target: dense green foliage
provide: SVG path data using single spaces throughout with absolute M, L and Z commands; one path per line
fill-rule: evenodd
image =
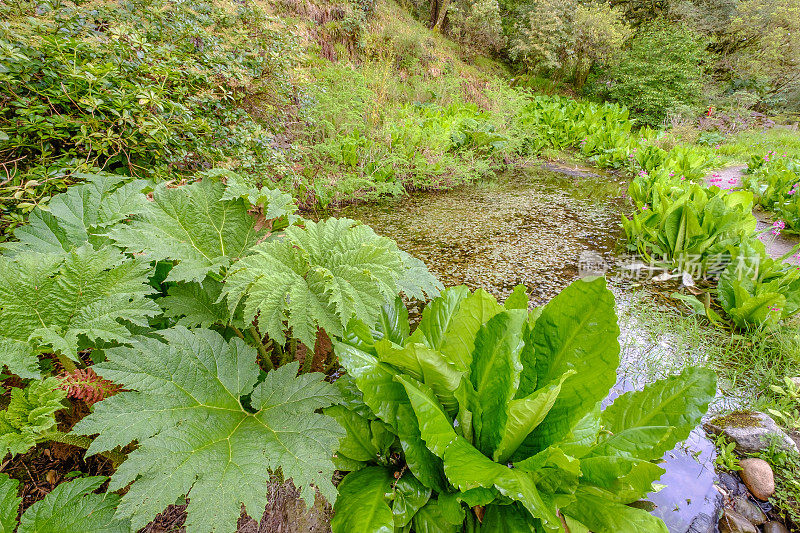
M 351 471 L 342 482 L 332 527 L 335 533 L 350 531 L 463 531 L 562 531 L 561 514 L 572 531 L 667 531 L 663 523 L 646 512 L 625 506 L 649 492 L 663 470 L 653 463 L 689 433 L 705 411 L 716 390 L 714 373 L 696 368 L 619 397 L 601 413 L 600 404 L 615 382 L 619 356 L 614 300 L 602 279 L 576 281 L 543 308 L 528 312 L 528 301 L 522 286 L 502 306 L 484 291 L 469 292 L 465 287 L 450 288 L 427 306 L 417 330 L 409 337 L 406 310 L 399 301 L 385 308 L 383 318 L 372 330 L 362 323 L 353 325 L 346 339 L 336 344 L 336 351 L 349 376 L 339 381 L 346 403 L 326 410 L 347 429 L 336 457 L 340 469 Z M 480 506 L 484 514 L 476 517 L 470 508 Z
M 781 156 L 771 151 L 763 155 L 753 155 L 748 165 L 749 174 L 745 181 L 750 190 L 754 193 L 758 203 L 766 209 L 776 214 L 786 225 L 785 229 L 789 232 L 800 233 L 800 160 L 787 158 L 785 154 Z
M 336 498 L 331 457 L 343 432 L 335 419 L 314 412 L 340 401 L 339 393 L 316 372 L 298 375 L 299 360 L 271 370 L 293 358 L 302 359 L 308 372 L 317 338 L 340 336 L 350 319 L 376 319 L 384 302 L 401 292 L 421 298 L 438 294 L 439 285 L 422 263 L 399 250 L 394 242 L 351 220 L 334 218 L 316 223 L 294 216 L 294 204 L 273 190 L 244 188 L 238 175 L 223 173 L 230 185 L 211 177 L 176 187 L 106 174 L 85 176 L 86 181 L 53 198 L 51 210 L 35 208 L 31 224 L 16 229 L 18 238 L 0 258 L 3 274 L 0 286 L 0 311 L 3 315 L 0 362 L 19 377 L 32 378 L 25 389 L 14 387 L 8 408 L 0 413 L 0 439 L 6 452 L 23 453 L 38 442 L 52 439 L 87 448 L 89 454 L 103 453 L 120 466 L 111 480 L 111 492 L 132 484 L 113 516 L 138 530 L 179 498 L 191 496 L 186 526 L 189 531 L 226 531 L 235 527 L 243 505 L 256 517 L 264 509 L 270 473 L 279 471 L 299 487 L 306 502 L 313 502 L 316 490 L 332 502 Z M 54 413 L 64 407 L 65 387 L 58 378 L 40 376 L 86 368 L 117 385 L 68 436 L 57 430 Z M 139 445 L 127 456 L 119 451 L 133 441 Z
M 610 85 L 606 96 L 628 107 L 641 122 L 652 125 L 660 125 L 669 115 L 682 114 L 691 116 L 701 102 L 703 83 L 703 62 L 706 56 L 703 44 L 692 31 L 678 27 L 656 26 L 641 30 L 621 54 L 618 60 L 605 74 L 606 79 L 600 78 L 596 82 Z
M 104 484 L 107 478 L 101 476 L 85 477 L 61 484 L 39 501 L 27 508 L 17 523 L 17 519 L 21 498 L 17 497 L 18 481 L 9 478 L 7 474 L 0 474 L 0 525 L 3 531 L 22 533 L 127 533 L 130 529 L 129 521 L 115 517 L 115 509 L 121 497 L 114 494 L 95 494 L 94 491 Z

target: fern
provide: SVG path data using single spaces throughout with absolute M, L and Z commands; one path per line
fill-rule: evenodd
M 248 214 L 248 206 L 243 199 L 223 200 L 226 189 L 225 184 L 207 179 L 187 185 L 172 188 L 162 185 L 153 193 L 153 201 L 129 224 L 117 227 L 109 234 L 116 243 L 130 252 L 146 254 L 151 260 L 176 260 L 175 266 L 169 273 L 165 281 L 192 281 L 201 282 L 208 274 L 217 275 L 258 241 L 264 232 L 256 229 L 254 218 Z
M 189 496 L 186 527 L 189 532 L 235 531 L 242 504 L 252 516 L 260 516 L 266 504 L 269 470 L 280 469 L 286 478 L 292 478 L 307 502 L 313 502 L 314 486 L 332 502 L 337 494 L 331 480 L 334 469 L 331 457 L 344 431 L 332 418 L 314 412 L 340 400 L 335 387 L 321 380 L 322 374 L 307 374 L 296 377 L 297 362 L 268 373 L 260 384 L 255 350 L 236 337 L 227 343 L 220 334 L 204 328 L 192 331 L 178 327 L 159 333 L 167 342 L 141 337 L 134 341 L 133 348 L 121 347 L 107 350 L 108 361 L 94 366 L 100 375 L 130 389 L 96 404 L 94 412 L 76 425 L 75 432 L 84 435 L 99 434 L 87 451 L 90 455 L 138 440 L 139 446 L 113 475 L 109 489 L 113 491 L 132 485 L 123 497 L 117 513 L 120 518 L 131 518 L 134 531 L 182 496 Z
M 114 494 L 93 494 L 108 478 L 102 476 L 81 478 L 60 484 L 43 499 L 30 506 L 21 517 L 17 533 L 127 533 L 131 530 L 128 521 L 115 518 L 114 511 L 120 497 Z M 19 483 L 5 474 L 0 474 L 0 527 L 2 532 L 13 532 L 17 525 L 17 519 L 21 498 L 17 496 Z
M 9 453 L 13 456 L 18 454 L 25 453 L 39 442 L 47 439 L 47 433 L 56 427 L 55 412 L 63 408 L 62 402 L 67 394 L 59 388 L 59 381 L 55 378 L 48 378 L 42 381 L 32 381 L 25 389 L 12 387 L 10 403 L 4 411 L 0 411 L 0 458 Z
M 252 254 L 239 261 L 231 270 L 223 289 L 231 312 L 244 300 L 244 321 L 253 321 L 258 314 L 258 328 L 280 343 L 285 342 L 285 323 L 292 331 L 292 335 L 308 346 L 314 346 L 317 328 L 325 330 L 329 335 L 340 336 L 351 319 L 356 318 L 368 323 L 375 323 L 384 301 L 393 300 L 401 288 L 417 296 L 427 291 L 429 296 L 437 295 L 439 286 L 431 274 L 398 248 L 392 240 L 376 235 L 369 226 L 361 225 L 352 220 L 332 218 L 318 223 L 307 221 L 304 228 L 293 226 L 287 229 L 285 240 L 261 243 L 252 249 Z
M 147 283 L 150 266 L 144 260 L 127 258 L 112 246 L 96 250 L 88 243 L 67 253 L 47 254 L 24 252 L 14 256 L 0 256 L 0 309 L 3 319 L 0 323 L 0 364 L 6 364 L 11 372 L 27 378 L 39 376 L 37 353 L 44 351 L 53 351 L 77 361 L 79 338 L 125 343 L 131 335 L 126 323 L 147 327 L 147 318 L 159 314 L 160 308 L 146 296 L 154 291 Z
M 88 179 L 85 183 L 70 187 L 66 192 L 55 196 L 51 199 L 46 209 L 38 208 L 31 213 L 28 224 L 17 229 L 14 233 L 19 242 L 7 243 L 3 246 L 13 252 L 28 251 L 36 251 L 46 253 L 60 253 L 89 242 L 99 247 L 111 241 L 103 235 L 113 226 L 131 215 L 142 212 L 148 203 L 142 191 L 148 187 L 148 182 L 141 180 L 130 181 L 128 177 L 106 174 L 87 175 L 79 174 L 75 177 Z

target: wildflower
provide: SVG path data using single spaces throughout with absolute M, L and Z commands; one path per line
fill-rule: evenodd
M 775 306 L 771 306 L 770 305 L 769 310 L 775 312 L 779 312 L 782 310 L 779 307 Z
M 648 174 L 645 170 L 641 170 L 639 173 L 639 176 L 645 177 L 643 176 L 648 176 Z
M 776 236 L 780 234 L 783 229 L 785 229 L 785 222 L 781 220 L 778 220 L 773 223 L 773 227 L 772 234 Z
M 675 175 L 675 173 L 674 172 L 670 172 L 669 175 L 670 177 L 674 177 Z
M 643 210 L 641 211 L 645 211 L 649 209 L 649 205 L 648 204 L 644 204 L 641 209 Z

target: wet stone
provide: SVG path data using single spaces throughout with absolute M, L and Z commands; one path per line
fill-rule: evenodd
M 755 526 L 764 524 L 767 520 L 766 516 L 759 506 L 751 502 L 742 496 L 735 496 L 732 500 L 734 510 L 736 511 L 744 517 Z
M 727 472 L 722 472 L 718 475 L 723 486 L 731 496 L 743 495 L 747 493 L 747 489 L 737 476 Z
M 740 461 L 740 466 L 742 467 L 741 476 L 743 481 L 752 494 L 757 498 L 761 500 L 767 500 L 775 491 L 775 484 L 773 472 L 769 464 L 762 459 L 756 458 L 747 458 Z
M 695 517 L 686 533 L 715 533 L 716 529 L 715 519 L 705 513 L 701 513 Z
M 778 522 L 767 522 L 764 526 L 763 533 L 790 533 L 789 529 L 784 525 Z
M 722 516 L 719 521 L 719 527 L 720 533 L 758 533 L 758 529 L 744 517 L 735 511 L 729 509 L 725 509 Z
M 745 454 L 755 453 L 767 449 L 772 440 L 776 440 L 780 446 L 789 451 L 798 452 L 798 448 L 794 441 L 766 414 L 758 412 L 736 412 L 716 418 L 704 424 L 704 428 L 710 433 L 717 435 L 723 434 L 728 440 L 736 443 L 736 451 Z

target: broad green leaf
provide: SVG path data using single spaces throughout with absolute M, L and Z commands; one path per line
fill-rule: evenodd
M 167 281 L 191 281 L 200 282 L 209 274 L 218 275 L 233 262 L 244 255 L 260 238 L 264 231 L 256 229 L 254 218 L 247 213 L 248 206 L 242 199 L 224 200 L 225 186 L 208 178 L 191 184 L 177 187 L 159 186 L 153 194 L 153 201 L 148 202 L 146 209 L 139 213 L 130 224 L 114 228 L 109 235 L 117 244 L 131 252 L 146 254 L 149 260 L 173 260 L 178 262 L 167 277 Z
M 19 482 L 9 477 L 8 474 L 0 473 L 0 533 L 13 533 L 17 526 L 17 515 L 22 498 L 18 496 Z
M 662 520 L 643 510 L 611 502 L 604 498 L 578 491 L 576 502 L 563 509 L 563 513 L 582 523 L 593 532 L 600 533 L 668 533 L 668 529 Z
M 440 352 L 433 350 L 422 344 L 412 343 L 400 348 L 393 347 L 385 340 L 376 343 L 375 348 L 381 361 L 392 365 L 432 388 L 442 404 L 451 415 L 456 413 L 459 406 L 454 393 L 461 383 L 464 373 L 459 371 L 442 356 Z
M 496 299 L 482 289 L 478 289 L 462 301 L 445 334 L 440 350 L 451 363 L 455 364 L 459 370 L 468 371 L 471 365 L 474 348 L 475 337 L 482 325 L 495 315 L 503 311 L 503 307 L 497 303 Z
M 440 350 L 445 339 L 446 334 L 455 317 L 461 303 L 470 294 L 466 286 L 458 286 L 445 289 L 440 296 L 428 304 L 423 311 L 418 330 L 424 337 L 425 345 L 434 350 Z
M 530 533 L 536 531 L 530 515 L 520 504 L 516 503 L 512 505 L 505 505 L 493 504 L 486 507 L 481 529 L 487 533 L 495 532 L 512 533 Z
M 403 264 L 403 274 L 397 282 L 399 292 L 403 293 L 409 298 L 423 301 L 438 296 L 444 287 L 442 283 L 431 274 L 424 262 L 404 251 L 400 249 L 400 254 Z
M 482 454 L 462 437 L 456 434 L 451 423 L 430 389 L 406 376 L 398 376 L 397 380 L 403 384 L 419 421 L 421 436 L 427 447 L 438 456 L 443 458 L 445 474 L 452 485 L 462 491 L 478 488 L 496 488 L 501 494 L 523 504 L 532 515 L 552 525 L 558 524 L 554 506 L 543 500 L 536 487 L 530 474 L 522 470 L 512 469 L 492 461 Z
M 504 464 L 529 434 L 545 417 L 555 402 L 560 392 L 564 381 L 575 372 L 570 370 L 563 374 L 557 382 L 552 383 L 524 398 L 513 400 L 508 404 L 508 417 L 503 432 L 502 438 L 493 455 L 494 460 Z
M 535 324 L 542 312 L 542 308 L 536 308 L 528 314 L 528 318 L 523 328 L 523 337 L 524 345 L 520 355 L 520 360 L 523 366 L 520 376 L 519 386 L 514 397 L 518 399 L 528 396 L 537 390 L 537 380 L 538 382 L 536 355 L 534 341 Z
M 325 415 L 332 417 L 345 429 L 346 435 L 340 440 L 337 453 L 357 461 L 365 462 L 377 460 L 379 451 L 372 441 L 372 436 L 370 428 L 370 421 L 341 405 L 335 405 L 324 409 Z
M 660 477 L 666 470 L 648 461 L 624 457 L 590 457 L 581 459 L 580 464 L 582 475 L 581 482 L 596 486 L 606 490 L 610 495 L 607 499 L 625 504 L 638 500 L 653 490 L 652 483 Z
M 265 220 L 271 220 L 284 216 L 288 218 L 289 223 L 293 223 L 296 218 L 297 207 L 291 194 L 283 192 L 278 189 L 271 189 L 267 187 L 261 187 L 249 186 L 243 177 L 233 172 L 223 169 L 221 173 L 226 179 L 226 188 L 222 196 L 222 200 L 232 200 L 240 198 L 245 199 L 250 205 L 261 209 L 261 214 Z
M 123 386 L 125 391 L 99 402 L 92 413 L 77 424 L 73 432 L 84 435 L 98 434 L 86 453 L 93 454 L 135 441 L 139 444 L 114 474 L 108 490 L 115 491 L 132 484 L 119 505 L 117 517 L 131 517 L 133 529 L 140 528 L 183 495 L 189 497 L 186 526 L 188 532 L 230 531 L 235 528 L 243 504 L 251 516 L 258 516 L 264 509 L 271 470 L 281 469 L 284 478 L 292 480 L 306 502 L 314 502 L 315 488 L 331 502 L 337 495 L 331 481 L 334 468 L 331 458 L 344 432 L 334 419 L 314 412 L 340 400 L 337 389 L 316 373 L 297 376 L 297 361 L 270 372 L 257 384 L 259 373 L 255 350 L 236 337 L 227 342 L 216 331 L 178 327 L 158 333 L 166 342 L 151 338 L 135 337 L 132 348 L 123 347 L 106 350 L 107 361 L 92 367 L 103 377 Z M 242 399 L 249 396 L 249 409 L 243 408 Z
M 437 500 L 429 500 L 426 505 L 419 510 L 413 519 L 414 529 L 415 533 L 457 533 L 461 531 L 462 527 L 460 523 L 456 525 L 448 522 L 443 515 L 440 504 Z
M 335 513 L 331 523 L 332 533 L 394 533 L 393 513 L 386 499 L 386 494 L 391 492 L 391 488 L 394 478 L 390 470 L 380 466 L 372 466 L 349 474 L 343 479 L 338 488 L 339 494 L 334 509 Z
M 566 455 L 559 447 L 551 446 L 534 456 L 514 464 L 514 468 L 529 472 L 535 484 L 541 491 L 553 494 L 566 494 L 571 495 L 576 489 L 580 481 L 581 471 L 580 461 L 573 457 Z
M 392 303 L 385 303 L 382 307 L 376 329 L 381 334 L 383 339 L 386 339 L 395 344 L 402 346 L 410 334 L 410 329 L 407 309 L 398 295 Z
M 526 439 L 517 453 L 523 458 L 537 452 L 564 437 L 580 419 L 605 397 L 616 381 L 616 370 L 619 364 L 618 328 L 613 294 L 607 289 L 604 278 L 586 278 L 574 282 L 546 305 L 536 323 L 534 334 L 534 340 L 537 363 L 537 384 L 539 388 L 559 379 L 568 370 L 572 369 L 577 372 L 564 382 L 561 393 L 545 419 Z
M 58 379 L 50 377 L 42 381 L 31 381 L 24 389 L 15 387 L 10 390 L 11 397 L 10 402 L 6 409 L 0 412 L 0 456 L 4 457 L 9 453 L 13 456 L 26 452 L 39 442 L 46 439 L 47 432 L 56 428 L 55 412 L 63 408 L 62 402 L 66 397 L 66 392 L 58 388 L 60 383 Z
M 504 307 L 508 310 L 513 309 L 520 309 L 527 310 L 529 305 L 529 299 L 527 293 L 527 287 L 524 285 L 516 285 L 513 290 L 504 303 Z
M 117 494 L 94 494 L 93 491 L 99 488 L 108 478 L 101 476 L 80 478 L 60 484 L 43 499 L 30 506 L 21 517 L 18 533 L 128 533 L 130 529 L 129 521 L 115 516 L 115 509 L 120 499 Z
M 159 313 L 161 309 L 147 296 L 155 291 L 147 284 L 150 265 L 141 259 L 127 259 L 116 248 L 108 247 L 97 250 L 86 244 L 69 252 L 58 254 L 21 253 L 12 257 L 0 256 L 0 308 L 3 318 L 0 324 L 0 363 L 8 365 L 10 371 L 24 377 L 38 377 L 36 354 L 43 351 L 57 351 L 77 361 L 78 337 L 83 335 L 92 341 L 98 340 L 123 343 L 130 339 L 131 334 L 125 323 L 147 327 L 147 319 Z
M 606 453 L 609 447 L 619 449 L 639 458 L 649 460 L 658 459 L 678 442 L 686 439 L 693 428 L 697 426 L 716 393 L 716 377 L 713 371 L 701 368 L 687 368 L 681 374 L 664 379 L 647 386 L 641 391 L 628 392 L 617 398 L 614 403 L 604 410 L 601 417 L 602 424 L 612 435 L 603 445 L 602 449 L 591 454 Z M 662 427 L 662 433 L 669 434 L 669 439 L 665 441 L 657 432 L 647 429 L 654 426 Z M 639 444 L 632 451 L 631 444 Z
M 223 284 L 207 276 L 201 283 L 193 282 L 179 282 L 168 289 L 168 296 L 158 299 L 158 303 L 164 310 L 164 316 L 178 319 L 176 323 L 188 327 L 201 327 L 208 328 L 215 324 L 227 324 L 230 320 L 229 310 L 225 303 L 219 301 Z
M 110 241 L 104 235 L 110 228 L 131 216 L 142 212 L 147 207 L 148 201 L 143 191 L 148 187 L 148 183 L 142 180 L 132 180 L 128 177 L 109 174 L 86 175 L 78 173 L 77 178 L 86 178 L 86 182 L 70 186 L 66 192 L 54 196 L 48 204 L 46 210 L 38 208 L 31 213 L 27 224 L 16 229 L 14 233 L 19 242 L 4 244 L 13 251 L 33 251 L 45 253 L 61 253 L 83 245 L 88 242 L 99 246 Z
M 520 353 L 524 344 L 522 336 L 524 323 L 527 318 L 527 310 L 509 310 L 497 314 L 482 326 L 476 335 L 470 376 L 481 410 L 480 425 L 476 426 L 476 446 L 485 454 L 490 455 L 494 453 L 502 438 L 508 414 L 508 407 L 516 392 L 522 367 L 520 360 Z
M 401 528 L 409 524 L 416 512 L 427 503 L 431 495 L 431 489 L 425 486 L 412 475 L 409 473 L 401 477 L 396 483 L 394 489 L 394 500 L 392 506 L 392 511 L 395 528 Z
M 344 367 L 362 392 L 364 403 L 383 421 L 393 427 L 400 439 L 402 448 L 410 470 L 424 485 L 435 490 L 444 491 L 444 486 L 441 459 L 432 453 L 420 439 L 420 427 L 403 386 L 394 379 L 399 373 L 389 365 L 380 362 L 377 358 L 353 346 L 339 342 L 334 342 L 335 353 Z

